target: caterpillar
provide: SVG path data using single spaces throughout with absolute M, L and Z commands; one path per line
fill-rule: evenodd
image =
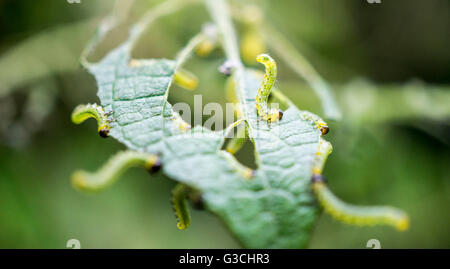
M 331 143 L 321 138 L 320 137 L 318 151 L 316 152 L 313 163 L 313 174 L 317 174 L 321 175 L 324 166 L 328 157 L 331 153 L 333 148 L 332 147 Z
M 192 73 L 184 69 L 180 68 L 175 72 L 174 77 L 174 83 L 183 88 L 189 90 L 194 90 L 197 88 L 199 81 L 197 77 Z
M 80 124 L 86 120 L 90 118 L 94 118 L 97 122 L 98 126 L 98 132 L 100 136 L 104 138 L 108 137 L 109 132 L 111 128 L 109 124 L 108 116 L 102 107 L 96 104 L 89 104 L 85 105 L 80 105 L 75 108 L 71 116 L 72 121 L 76 124 Z
M 267 103 L 270 92 L 276 80 L 277 74 L 277 69 L 276 62 L 269 55 L 265 54 L 261 54 L 256 58 L 257 62 L 262 63 L 265 67 L 265 73 L 263 81 L 260 88 L 258 89 L 258 93 L 256 97 L 256 106 L 258 114 L 265 120 L 269 122 L 281 120 L 283 116 L 283 112 L 281 110 L 273 108 L 271 109 L 269 108 Z
M 322 134 L 322 135 L 326 135 L 329 131 L 330 130 L 329 127 L 321 118 L 314 114 L 306 111 L 303 111 L 301 116 L 303 120 L 307 120 L 311 121 L 315 124 L 316 128 L 320 130 Z
M 157 155 L 129 150 L 117 153 L 106 162 L 97 172 L 91 173 L 81 170 L 75 172 L 72 177 L 72 185 L 79 190 L 90 191 L 97 191 L 102 189 L 116 181 L 125 171 L 131 167 L 138 166 L 144 167 L 151 172 L 156 172 L 161 169 L 162 165 L 160 159 Z
M 189 208 L 188 210 L 186 199 L 190 192 L 190 191 L 187 186 L 186 186 L 182 184 L 177 184 L 172 191 L 172 205 L 176 216 L 178 221 L 177 224 L 177 228 L 181 230 L 183 230 L 187 229 L 190 225 L 190 217 Z
M 336 219 L 345 223 L 363 226 L 384 225 L 390 225 L 401 231 L 406 230 L 409 226 L 409 218 L 403 211 L 389 206 L 357 206 L 348 204 L 342 201 L 333 194 L 328 188 L 324 182 L 317 181 L 313 183 L 313 189 L 319 202 L 326 212 Z
M 322 174 L 322 170 L 328 156 L 332 151 L 332 147 L 330 143 L 322 139 L 320 139 L 319 148 L 314 159 L 313 164 L 312 189 L 323 209 L 334 218 L 345 223 L 363 226 L 384 225 L 389 225 L 394 227 L 401 231 L 406 230 L 409 226 L 409 219 L 406 213 L 398 209 L 387 206 L 357 206 L 346 203 L 337 198 L 328 188 Z

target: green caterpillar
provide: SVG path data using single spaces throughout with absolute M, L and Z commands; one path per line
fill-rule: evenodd
M 358 206 L 347 204 L 335 196 L 328 188 L 322 175 L 322 170 L 328 156 L 332 151 L 332 147 L 330 143 L 321 139 L 318 150 L 315 157 L 313 167 L 312 188 L 320 204 L 328 214 L 330 214 L 335 219 L 345 223 L 362 226 L 385 225 L 389 225 L 394 227 L 401 231 L 408 229 L 409 225 L 409 219 L 406 213 L 398 209 L 388 206 Z
M 327 213 L 337 220 L 350 224 L 364 226 L 385 225 L 389 225 L 394 227 L 401 231 L 408 229 L 409 225 L 409 218 L 404 212 L 395 208 L 387 206 L 356 206 L 345 203 L 336 197 L 328 188 L 324 182 L 317 181 L 313 183 L 313 189 L 321 205 Z
M 115 182 L 125 171 L 131 167 L 143 167 L 152 172 L 156 172 L 161 169 L 162 164 L 158 156 L 153 154 L 128 150 L 117 153 L 112 157 L 111 157 L 107 163 L 100 169 L 96 172 L 91 173 L 81 170 L 75 172 L 72 177 L 72 185 L 79 190 L 95 192 L 101 190 Z
M 183 88 L 189 90 L 195 90 L 197 87 L 199 82 L 197 77 L 192 73 L 184 69 L 180 68 L 175 72 L 174 77 L 174 83 Z
M 256 58 L 257 62 L 262 63 L 265 67 L 265 73 L 263 81 L 261 86 L 258 90 L 258 93 L 256 97 L 256 106 L 258 114 L 261 117 L 265 120 L 269 122 L 277 121 L 282 119 L 283 115 L 282 111 L 278 109 L 268 107 L 268 98 L 270 94 L 272 88 L 275 83 L 277 75 L 277 69 L 276 62 L 269 55 L 265 54 L 261 54 Z
M 314 114 L 307 111 L 303 111 L 302 113 L 302 117 L 304 120 L 308 120 L 313 122 L 317 128 L 321 131 L 322 135 L 326 135 L 329 131 L 330 130 L 327 124 L 321 118 Z
M 190 221 L 191 219 L 189 210 L 186 201 L 187 196 L 189 195 L 190 191 L 188 187 L 182 184 L 177 184 L 173 190 L 172 191 L 172 205 L 176 216 L 178 220 L 177 224 L 177 228 L 181 230 L 183 230 L 187 229 L 190 225 Z
M 101 137 L 106 138 L 108 135 L 111 128 L 109 124 L 108 118 L 102 107 L 96 104 L 89 104 L 85 105 L 81 105 L 77 106 L 72 114 L 72 121 L 76 124 L 80 124 L 86 120 L 90 118 L 96 119 L 98 126 L 98 132 Z

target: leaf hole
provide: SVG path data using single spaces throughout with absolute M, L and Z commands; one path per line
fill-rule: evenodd
M 240 149 L 234 154 L 233 154 L 237 161 L 243 165 L 251 169 L 255 170 L 258 168 L 255 156 L 255 148 L 253 143 L 249 138 L 245 138 L 245 141 Z M 225 141 L 224 145 L 223 150 L 226 150 L 226 146 L 229 144 L 232 139 L 228 137 Z

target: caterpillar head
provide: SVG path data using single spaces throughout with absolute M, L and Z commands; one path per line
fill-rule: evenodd
M 261 54 L 256 58 L 257 62 L 264 64 L 274 61 L 268 54 Z
M 270 110 L 267 116 L 267 121 L 274 122 L 281 120 L 283 116 L 283 111 L 279 109 L 275 109 L 275 108 Z

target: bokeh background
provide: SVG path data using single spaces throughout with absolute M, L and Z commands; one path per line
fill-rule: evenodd
M 411 229 L 401 233 L 387 227 L 363 228 L 340 224 L 323 213 L 311 238 L 310 248 L 365 248 L 368 240 L 374 238 L 380 240 L 382 248 L 450 248 L 450 147 L 450 0 L 382 0 L 382 4 L 370 4 L 362 0 L 284 0 L 250 1 L 266 10 L 268 20 L 292 41 L 332 86 L 344 114 L 343 122 L 330 122 L 332 130 L 326 137 L 334 144 L 334 152 L 330 157 L 324 172 L 334 193 L 346 201 L 358 204 L 390 204 L 404 209 L 411 216 Z M 74 238 L 80 240 L 82 248 L 229 248 L 240 247 L 218 218 L 206 212 L 192 210 L 192 226 L 186 231 L 178 231 L 169 200 L 173 181 L 161 175 L 150 176 L 141 169 L 131 169 L 112 187 L 96 195 L 80 194 L 70 186 L 70 175 L 76 169 L 96 170 L 113 154 L 124 147 L 112 139 L 99 139 L 93 120 L 77 127 L 70 120 L 70 113 L 78 103 L 97 102 L 95 80 L 77 63 L 80 53 L 101 18 L 111 12 L 112 0 L 86 1 L 76 4 L 60 1 L 1 0 L 0 5 L 0 248 L 65 248 L 67 240 Z M 160 20 L 150 29 L 134 51 L 136 57 L 172 57 L 210 19 L 202 6 L 197 5 Z M 215 70 L 225 59 L 219 50 L 206 58 L 193 57 L 186 66 L 200 77 L 199 89 L 192 93 L 173 86 L 169 101 L 193 103 L 193 94 L 203 94 L 203 101 L 225 103 L 224 77 Z M 322 114 L 316 95 L 279 60 L 279 87 L 302 109 Z M 160 1 L 136 0 L 128 22 L 112 32 L 93 58 L 98 59 L 125 39 L 127 26 L 146 10 Z M 244 164 L 252 161 L 250 146 L 239 152 L 239 158 Z

